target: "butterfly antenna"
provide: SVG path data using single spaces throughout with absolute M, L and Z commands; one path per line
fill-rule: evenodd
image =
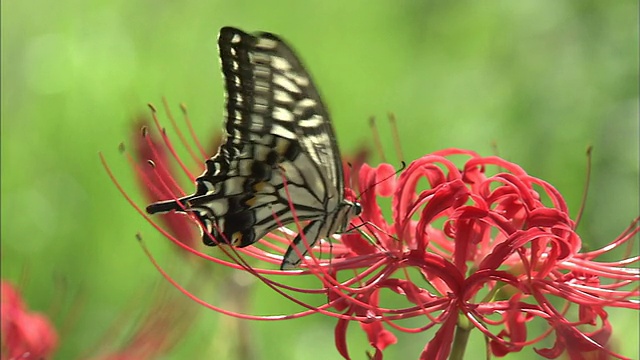
M 405 161 L 401 161 L 401 167 L 392 174 L 391 174 L 370 186 L 368 188 L 361 192 L 357 198 L 357 200 L 361 199 L 363 194 L 372 189 L 376 186 L 380 184 L 397 175 L 401 172 L 406 168 L 406 163 Z
M 395 240 L 398 241 L 400 240 L 395 236 L 390 234 L 389 233 L 370 221 L 366 221 L 361 215 L 357 215 L 361 222 L 363 223 L 353 227 L 348 231 L 357 231 L 367 240 L 372 244 L 376 246 L 379 250 L 383 251 L 385 250 L 376 236 L 371 232 L 369 228 L 371 227 L 378 231 Z M 370 231 L 369 232 L 365 232 L 360 228 L 364 228 Z

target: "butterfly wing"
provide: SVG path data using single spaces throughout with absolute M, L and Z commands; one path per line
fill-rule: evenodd
M 283 41 L 273 34 L 267 33 L 259 33 L 257 47 L 271 54 L 274 67 L 279 70 L 273 79 L 276 86 L 273 93 L 274 97 L 274 103 L 283 107 L 293 114 L 295 119 L 294 128 L 299 143 L 305 153 L 309 155 L 313 163 L 317 165 L 326 183 L 324 187 L 330 191 L 327 197 L 329 202 L 328 210 L 335 209 L 344 197 L 344 184 L 341 157 L 330 118 L 325 106 L 311 78 L 291 48 Z M 293 102 L 286 98 L 287 93 L 294 95 Z
M 226 27 L 221 29 L 218 42 L 226 93 L 225 139 L 217 154 L 206 161 L 206 170 L 196 181 L 197 186 L 195 194 L 179 199 L 152 204 L 146 209 L 150 213 L 174 210 L 183 212 L 188 211 L 195 213 L 204 226 L 203 239 L 206 244 L 229 243 L 238 246 L 250 245 L 280 225 L 294 222 L 288 199 L 293 202 L 298 220 L 323 219 L 340 205 L 343 199 L 343 176 L 339 153 L 328 114 L 311 79 L 291 49 L 275 35 L 263 32 L 253 36 L 234 28 Z M 308 242 L 312 244 L 318 239 L 314 234 L 309 234 Z

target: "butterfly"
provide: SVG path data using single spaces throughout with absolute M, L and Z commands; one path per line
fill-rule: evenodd
M 329 115 L 310 76 L 290 47 L 276 35 L 264 32 L 251 35 L 233 27 L 222 27 L 218 37 L 218 46 L 226 94 L 226 101 L 223 143 L 216 154 L 205 162 L 205 172 L 196 179 L 196 190 L 193 195 L 151 204 L 146 209 L 149 214 L 171 211 L 194 213 L 202 225 L 204 243 L 208 245 L 229 244 L 239 247 L 251 245 L 276 228 L 299 220 L 308 222 L 301 232 L 292 241 L 283 258 L 281 270 L 293 269 L 299 266 L 301 259 L 317 241 L 345 231 L 352 217 L 361 213 L 361 205 L 345 199 L 343 166 Z

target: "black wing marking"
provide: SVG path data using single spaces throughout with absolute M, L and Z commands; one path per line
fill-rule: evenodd
M 343 176 L 341 158 L 334 131 L 328 112 L 311 78 L 291 48 L 283 41 L 273 34 L 261 33 L 259 37 L 275 41 L 275 46 L 271 51 L 278 69 L 285 78 L 300 88 L 302 97 L 292 110 L 296 117 L 296 131 L 300 144 L 311 157 L 316 164 L 320 165 L 322 173 L 329 179 L 328 186 L 338 191 L 337 195 L 342 200 L 344 191 L 343 184 Z M 284 89 L 289 84 L 286 80 L 280 80 L 277 84 Z M 268 49 L 269 42 L 263 48 Z
M 146 209 L 150 213 L 169 211 L 194 212 L 207 230 L 202 234 L 205 244 L 230 243 L 239 246 L 250 245 L 281 224 L 294 222 L 282 178 L 286 177 L 287 189 L 296 209 L 296 216 L 301 220 L 325 219 L 340 206 L 343 199 L 343 176 L 339 152 L 328 114 L 310 77 L 291 49 L 275 35 L 263 32 L 253 36 L 227 26 L 220 31 L 218 43 L 226 92 L 225 140 L 216 155 L 206 161 L 206 170 L 196 181 L 196 193 L 183 198 L 152 204 Z M 317 240 L 317 236 L 309 233 L 308 242 L 312 244 Z

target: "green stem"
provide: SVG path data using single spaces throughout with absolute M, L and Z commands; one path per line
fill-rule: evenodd
M 451 353 L 448 360 L 463 360 L 465 352 L 469 337 L 472 327 L 469 321 L 462 313 L 459 317 L 454 337 L 454 340 Z

